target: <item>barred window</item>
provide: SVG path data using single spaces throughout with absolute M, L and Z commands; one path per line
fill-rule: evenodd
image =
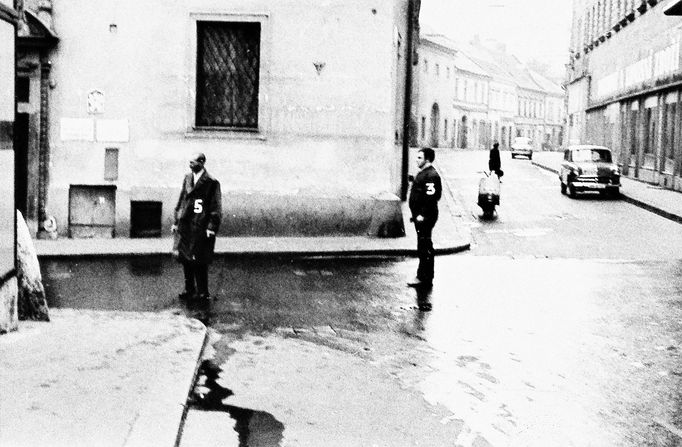
M 258 129 L 260 50 L 261 23 L 255 22 L 226 22 L 204 21 L 197 23 L 197 78 L 195 123 L 199 127 L 217 127 L 241 129 Z

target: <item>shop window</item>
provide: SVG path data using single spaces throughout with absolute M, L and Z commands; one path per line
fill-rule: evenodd
M 677 110 L 677 103 L 666 103 L 663 110 L 662 133 L 661 162 L 665 168 L 667 163 L 665 159 L 673 159 L 675 148 L 677 142 L 675 137 L 676 135 L 677 125 L 675 121 L 675 117 Z
M 657 122 L 656 118 L 657 108 L 646 108 L 644 114 L 644 126 L 645 134 L 643 144 L 644 142 L 644 154 L 653 154 L 655 151 L 657 135 L 657 131 L 656 126 Z
M 640 112 L 637 110 L 630 110 L 630 124 L 629 128 L 630 134 L 630 152 L 631 156 L 635 156 L 637 152 L 638 140 L 639 135 L 638 128 L 639 128 Z
M 257 22 L 233 22 L 197 21 L 197 60 L 196 111 L 195 122 L 198 127 L 228 128 L 237 129 L 258 129 L 260 53 L 261 24 Z

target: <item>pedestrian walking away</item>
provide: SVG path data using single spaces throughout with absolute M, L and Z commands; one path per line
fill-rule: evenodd
M 210 297 L 208 285 L 208 267 L 213 257 L 216 235 L 220 226 L 222 209 L 220 183 L 207 172 L 205 168 L 206 156 L 202 153 L 195 153 L 189 161 L 190 172 L 185 176 L 175 210 L 175 221 L 171 229 L 174 236 L 173 254 L 182 265 L 185 285 L 184 290 L 178 297 L 183 300 L 199 299 L 206 300 Z
M 416 278 L 407 284 L 412 287 L 431 286 L 434 275 L 434 251 L 432 239 L 432 232 L 438 218 L 438 205 L 442 192 L 442 184 L 440 176 L 432 164 L 435 159 L 435 151 L 431 148 L 422 148 L 417 155 L 417 165 L 420 170 L 412 184 L 409 197 L 409 207 L 412 215 L 411 219 L 415 226 L 417 237 L 417 248 L 419 263 Z
M 501 168 L 501 162 L 499 150 L 499 143 L 495 141 L 491 150 L 490 149 L 488 166 L 491 173 L 494 171 L 498 178 L 501 178 L 504 174 Z

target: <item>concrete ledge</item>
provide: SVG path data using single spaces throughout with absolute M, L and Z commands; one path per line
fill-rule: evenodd
M 215 251 L 217 256 L 267 256 L 271 255 L 293 257 L 383 256 L 416 256 L 416 234 L 413 226 L 409 221 L 410 215 L 405 202 L 397 202 L 399 208 L 394 210 L 395 202 L 386 208 L 392 213 L 399 213 L 404 224 L 405 237 L 386 238 L 363 236 L 286 237 L 217 237 Z M 127 256 L 172 255 L 173 239 L 169 236 L 164 238 L 136 239 L 123 238 L 109 239 L 40 239 L 34 241 L 39 258 L 55 258 L 77 256 Z M 456 253 L 470 249 L 470 234 L 458 218 L 453 217 L 451 200 L 441 200 L 441 216 L 434 230 L 434 248 L 438 255 Z

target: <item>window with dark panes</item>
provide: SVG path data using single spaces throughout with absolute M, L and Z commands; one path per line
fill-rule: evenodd
M 204 21 L 197 23 L 197 81 L 195 122 L 197 127 L 229 128 L 240 129 L 258 129 L 260 49 L 261 24 L 256 22 L 224 22 Z

